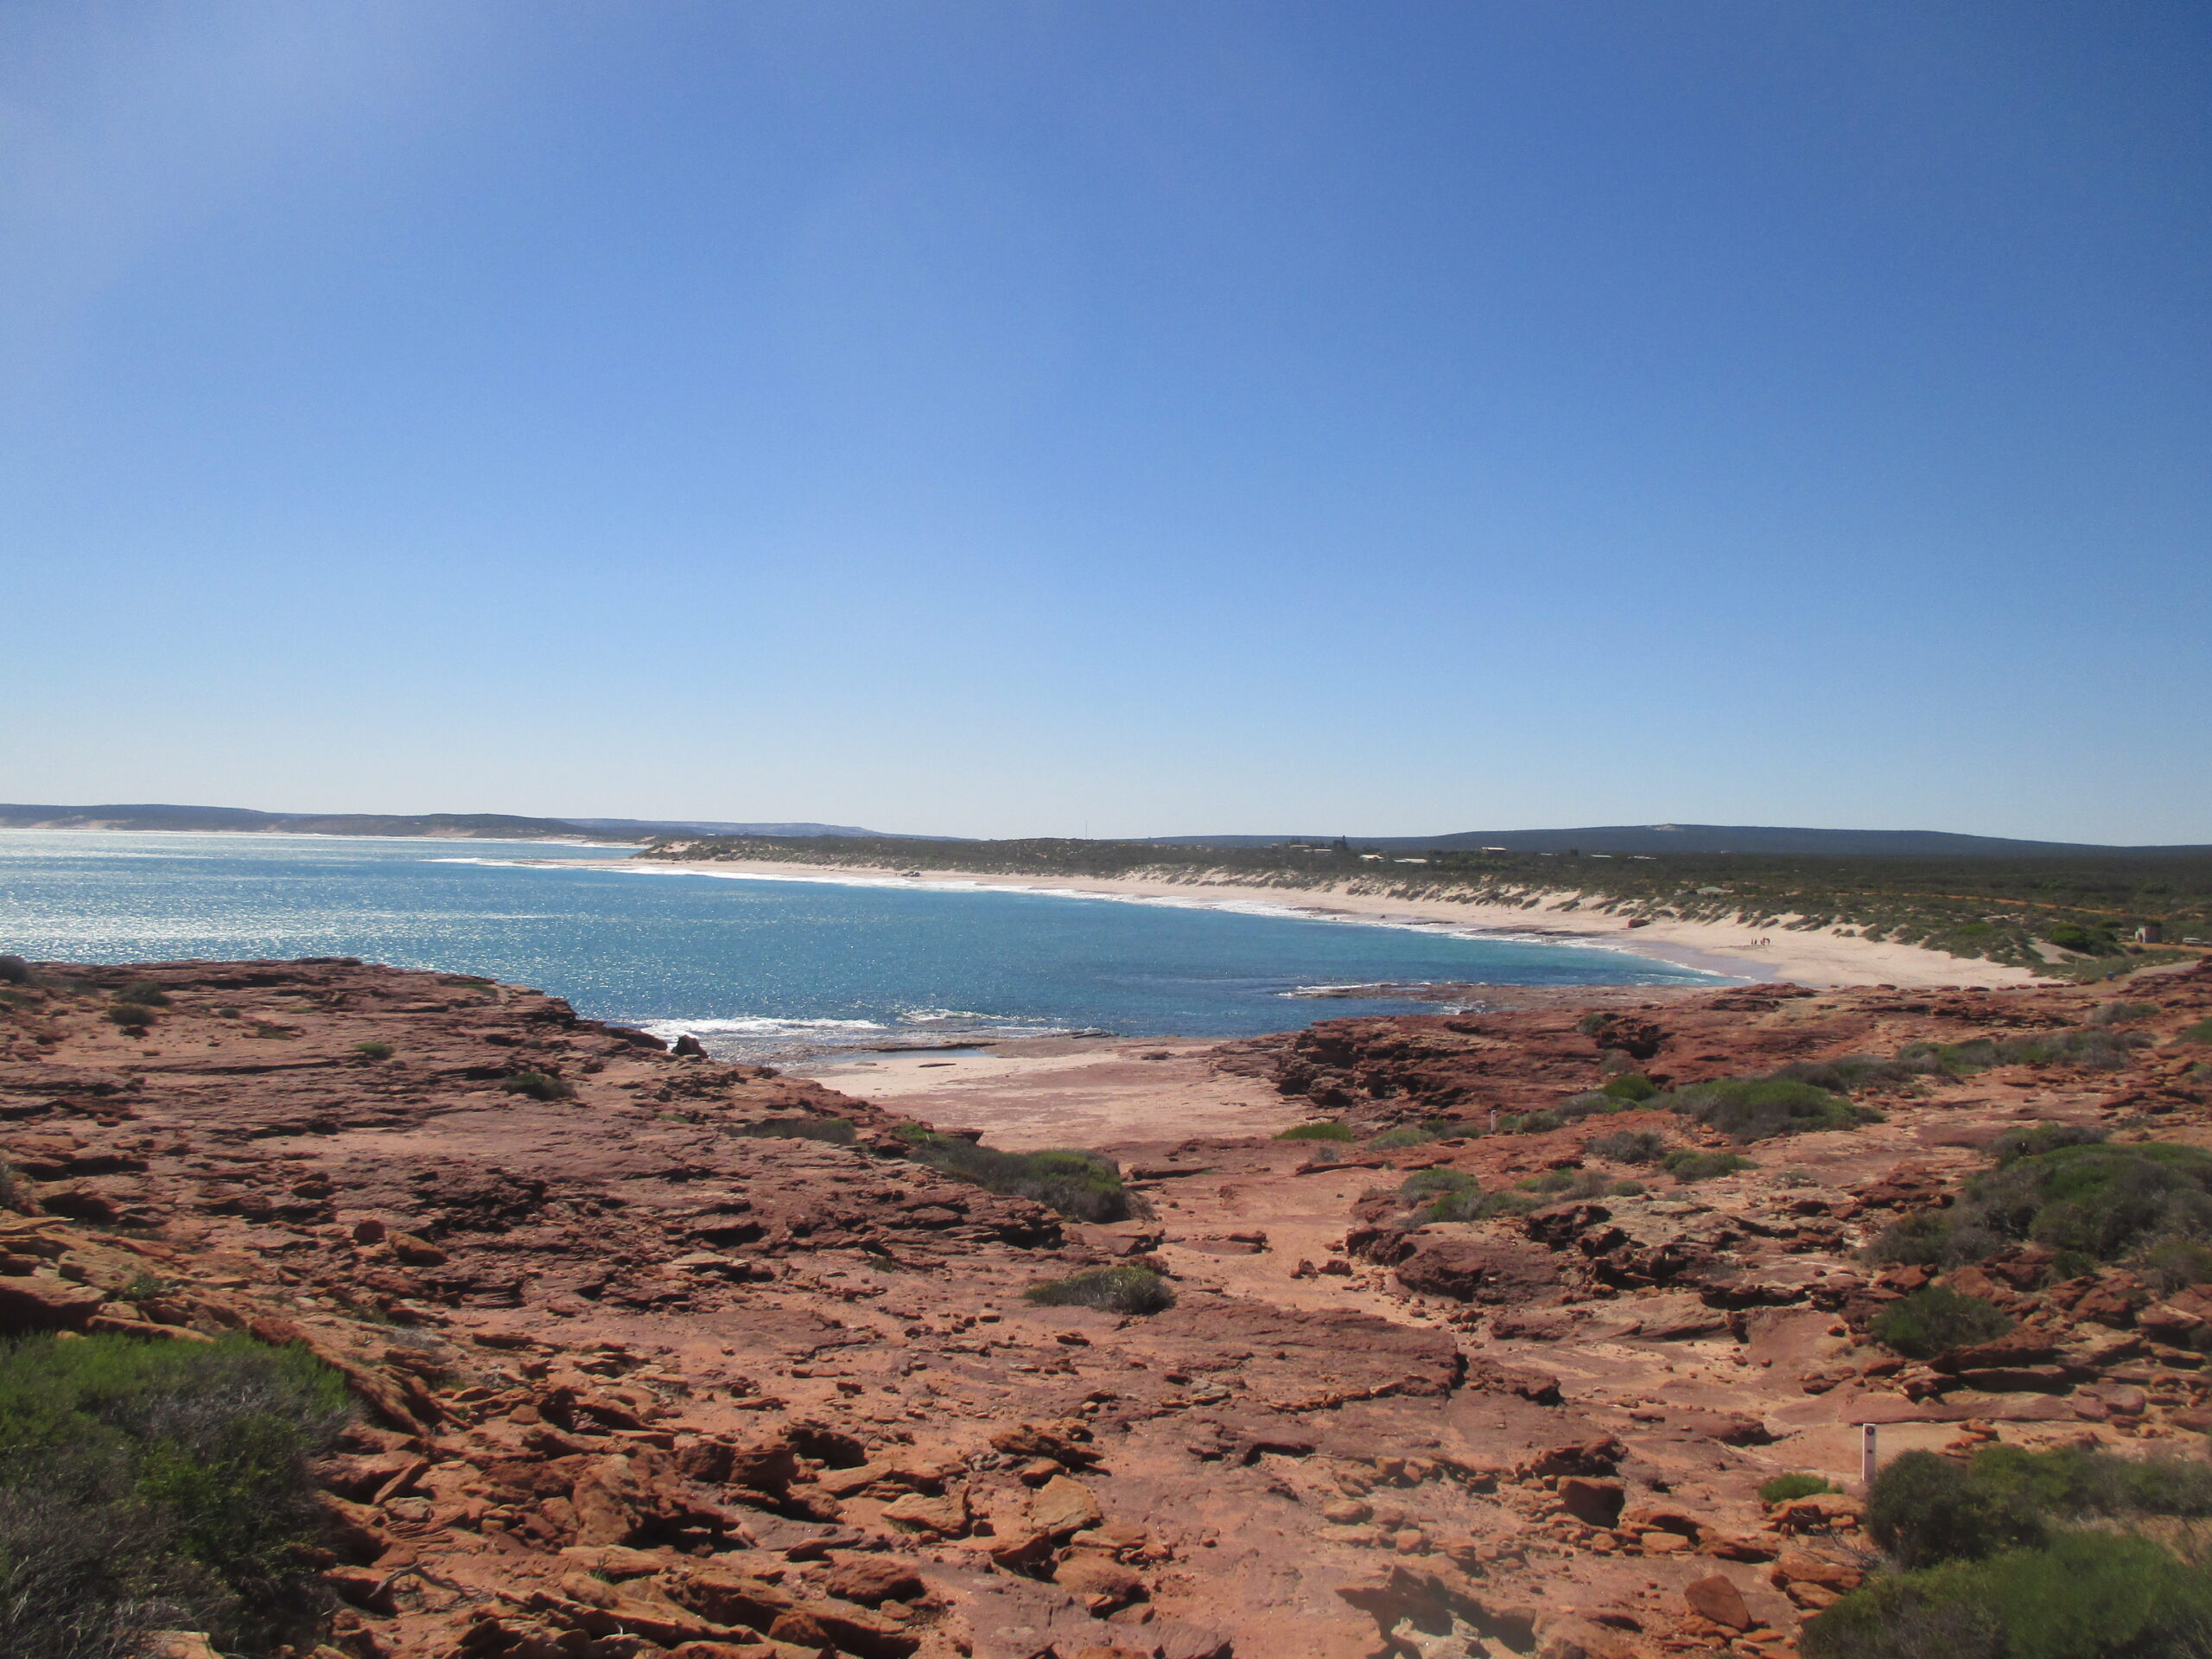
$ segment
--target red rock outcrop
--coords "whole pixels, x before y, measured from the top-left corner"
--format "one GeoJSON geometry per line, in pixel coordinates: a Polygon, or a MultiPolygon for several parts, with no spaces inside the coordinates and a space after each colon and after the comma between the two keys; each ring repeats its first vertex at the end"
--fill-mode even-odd
{"type": "Polygon", "coordinates": [[[810,1083],[669,1052],[536,993],[480,980],[327,962],[52,968],[0,1007],[0,1137],[17,1212],[0,1217],[0,1332],[86,1331],[181,1343],[232,1330],[308,1346],[346,1376],[361,1410],[323,1481],[334,1648],[352,1659],[856,1654],[924,1659],[1287,1652],[1349,1659],[1426,1632],[1551,1655],[1789,1650],[1798,1621],[1851,1589],[1865,1569],[1858,1500],[1837,1492],[1764,1506],[1756,1487],[1785,1469],[1854,1470],[1859,1424],[1936,1446],[2057,1436],[2181,1446],[2212,1419],[2197,1360],[2212,1298],[2108,1268],[2053,1284],[2054,1259],[2021,1249],[1950,1275],[2019,1321],[2013,1337],[1912,1363],[1866,1341],[1867,1322],[1933,1272],[1867,1267],[1856,1254],[1873,1230],[1948,1198],[2001,1128],[2042,1118],[2212,1142],[2204,1052],[2164,1040],[2212,1012],[2212,974],[2146,976],[2127,988],[1901,995],[1760,988],[1634,1007],[1347,1020],[1224,1051],[1224,1065],[1279,1066],[1281,1084],[1363,1128],[1451,1117],[1470,1132],[1382,1152],[1253,1139],[1140,1148],[1155,1220],[1097,1228],[952,1179],[906,1159],[896,1116],[810,1083]],[[1593,1137],[1640,1128],[1675,1146],[1721,1143],[1669,1114],[1633,1109],[1534,1134],[1484,1134],[1492,1113],[1548,1110],[1627,1065],[1679,1083],[1992,1033],[2075,1026],[2121,994],[2158,1008],[2120,1070],[2005,1066],[1876,1094],[1886,1122],[1752,1148],[1758,1168],[1694,1185],[1592,1154],[1593,1137]],[[1141,1320],[1025,1302],[1022,1289],[1079,1266],[1153,1260],[1179,1275],[1178,1306],[1141,1320]],[[1422,1222],[1398,1189],[1419,1168],[1457,1170],[1495,1192],[1540,1177],[1593,1183],[1478,1222],[1422,1222]],[[168,1001],[133,1028],[105,1015],[111,993],[150,982],[168,1001]]]}

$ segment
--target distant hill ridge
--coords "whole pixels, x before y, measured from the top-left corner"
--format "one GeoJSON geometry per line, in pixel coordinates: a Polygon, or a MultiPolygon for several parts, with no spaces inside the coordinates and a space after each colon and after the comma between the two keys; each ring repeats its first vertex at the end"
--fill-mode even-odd
{"type": "MultiPolygon", "coordinates": [[[[2021,856],[2205,854],[2212,845],[2121,846],[2002,838],[1928,830],[1881,830],[1664,823],[1509,831],[1460,832],[1434,836],[1344,837],[1357,847],[1389,851],[1503,849],[1516,852],[1569,852],[1624,854],[1726,854],[1867,856],[2021,856]]],[[[1267,847],[1297,842],[1332,845],[1335,836],[1181,836],[1147,838],[1142,844],[1229,848],[1267,847]]]]}
{"type": "MultiPolygon", "coordinates": [[[[0,804],[0,828],[510,839],[580,839],[631,842],[671,836],[963,841],[823,823],[645,820],[603,817],[551,818],[489,813],[405,815],[283,813],[231,807],[139,804],[77,806],[0,804]]],[[[1433,836],[1344,837],[1357,848],[1389,851],[1466,851],[1493,848],[1515,852],[1952,857],[2100,856],[2115,855],[2202,855],[2212,853],[2212,845],[2120,846],[2002,838],[1925,830],[1877,830],[1663,823],[1552,830],[1459,832],[1433,836]]],[[[1118,844],[1255,849],[1293,843],[1333,844],[1334,835],[1203,835],[1143,837],[1118,844]]]]}

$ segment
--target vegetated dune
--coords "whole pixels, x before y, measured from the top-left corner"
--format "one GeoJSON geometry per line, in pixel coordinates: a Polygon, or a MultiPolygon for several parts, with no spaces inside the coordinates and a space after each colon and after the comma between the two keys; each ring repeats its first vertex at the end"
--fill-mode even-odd
{"type": "MultiPolygon", "coordinates": [[[[1854,1479],[1862,1423],[1882,1424],[1884,1453],[2076,1443],[2202,1455],[2212,1255],[2200,1247],[2212,976],[2201,969],[2086,989],[1909,994],[1756,987],[1652,1003],[1335,1021],[1213,1052],[1313,1112],[1300,1138],[1176,1139],[1075,1156],[999,1154],[817,1084],[671,1052],[530,989],[337,961],[79,967],[1,963],[0,1151],[14,1171],[0,1227],[0,1323],[29,1366],[81,1342],[302,1348],[344,1380],[354,1415],[311,1465],[319,1516],[253,1584],[290,1599],[291,1643],[366,1659],[1108,1656],[1792,1653],[1806,1624],[1880,1569],[1854,1479]]],[[[270,1623],[207,1602],[219,1651],[269,1652],[270,1623]]],[[[31,1434],[17,1396],[0,1388],[0,1437],[31,1434]]]]}

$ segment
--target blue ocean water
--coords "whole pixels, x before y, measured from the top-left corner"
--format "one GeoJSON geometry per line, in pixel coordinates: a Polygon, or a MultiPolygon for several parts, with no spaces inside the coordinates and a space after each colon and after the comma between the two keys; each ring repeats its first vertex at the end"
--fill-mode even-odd
{"type": "Polygon", "coordinates": [[[932,885],[734,879],[657,867],[604,868],[624,849],[486,842],[0,831],[0,952],[82,962],[350,956],[408,967],[482,974],[561,995],[589,1016],[699,1033],[723,1056],[787,1058],[804,1051],[1099,1028],[1133,1035],[1236,1036],[1291,1028],[1316,1020],[1427,1005],[1298,996],[1300,987],[1440,982],[1530,983],[1712,982],[1692,970],[1607,949],[1462,937],[1438,930],[1338,923],[1247,905],[1222,909],[932,885]]]}

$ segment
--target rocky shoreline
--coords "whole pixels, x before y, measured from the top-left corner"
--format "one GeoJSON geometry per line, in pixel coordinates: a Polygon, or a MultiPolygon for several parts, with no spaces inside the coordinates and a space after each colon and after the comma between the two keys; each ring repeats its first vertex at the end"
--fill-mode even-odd
{"type": "Polygon", "coordinates": [[[0,1329],[303,1343],[346,1376],[360,1415],[321,1476],[329,1525],[321,1570],[336,1607],[321,1659],[1101,1659],[1486,1653],[1598,1659],[1683,1652],[1791,1655],[1802,1623],[1878,1567],[1852,1491],[1762,1503],[1757,1488],[1792,1470],[1852,1482],[1865,1422],[1887,1451],[2082,1443],[2201,1454],[2212,1397],[2201,1363],[2212,1296],[2017,1247],[1943,1275],[2012,1319],[2002,1341],[1910,1361],[1871,1339],[1870,1323],[1936,1272],[1862,1259],[1883,1227],[1950,1201],[2006,1130],[2053,1123],[2192,1146],[2212,1143],[2206,1048],[2174,1040],[2212,1014],[2212,975],[2201,968],[2084,989],[1813,991],[1781,986],[1323,1024],[1192,1059],[1344,1126],[1344,1141],[1158,1133],[1109,1147],[1150,1216],[1084,1223],[917,1162],[908,1118],[819,1084],[684,1055],[515,986],[328,961],[33,967],[0,1001],[0,1153],[16,1175],[0,1234],[0,1329]],[[1727,1148],[1717,1130],[1643,1105],[1545,1127],[1541,1116],[1633,1069],[1666,1088],[1927,1045],[2099,1028],[2122,1001],[2142,1039],[2082,1064],[2044,1058],[1901,1078],[1856,1095],[1880,1120],[1747,1145],[1755,1168],[1688,1182],[1609,1164],[1592,1141],[1640,1131],[1689,1153],[1727,1148]],[[1040,1281],[1125,1261],[1166,1273],[1177,1305],[1144,1318],[1024,1300],[1040,1281]],[[1406,1195],[1460,1183],[1530,1198],[1485,1218],[1427,1221],[1406,1195]],[[134,986],[164,999],[134,1028],[115,999],[134,986]]]}

